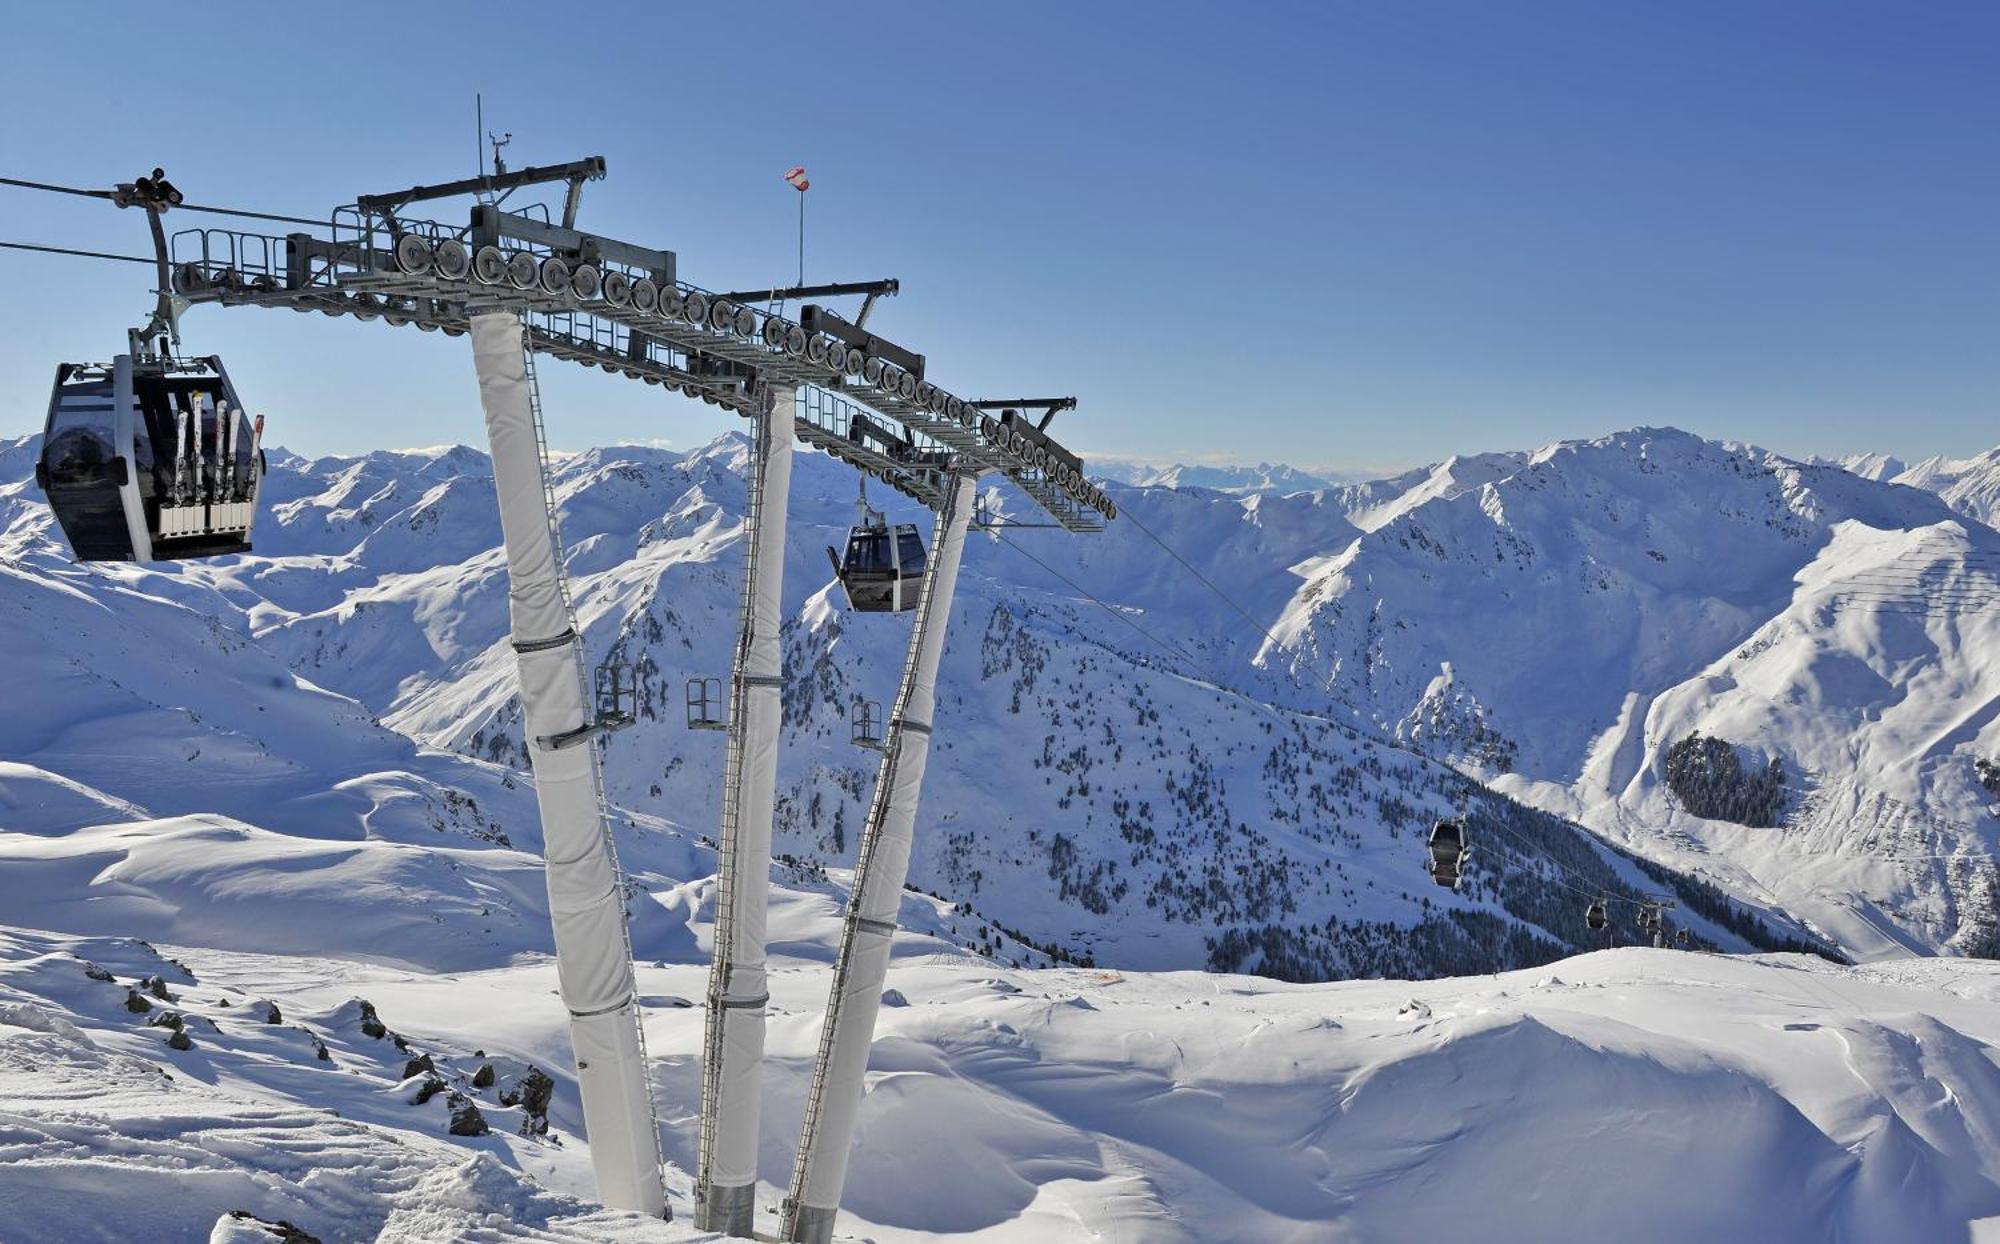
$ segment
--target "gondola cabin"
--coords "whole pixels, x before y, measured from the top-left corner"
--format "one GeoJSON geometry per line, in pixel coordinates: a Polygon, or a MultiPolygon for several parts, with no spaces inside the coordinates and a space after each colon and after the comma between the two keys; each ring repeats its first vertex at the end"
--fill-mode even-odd
{"type": "Polygon", "coordinates": [[[1435,822],[1428,841],[1430,874],[1435,884],[1455,889],[1460,879],[1462,865],[1466,852],[1466,842],[1464,822],[1455,818],[1435,822]]]}
{"type": "Polygon", "coordinates": [[[922,539],[915,524],[889,524],[878,519],[851,528],[844,556],[829,547],[827,552],[852,609],[863,612],[899,612],[915,608],[926,563],[926,553],[922,539]]]}
{"type": "Polygon", "coordinates": [[[250,420],[218,358],[139,362],[122,354],[108,364],[62,364],[57,370],[36,477],[76,558],[83,561],[168,561],[248,552],[265,464],[260,444],[261,420],[250,420]]]}
{"type": "Polygon", "coordinates": [[[1587,909],[1586,916],[1586,922],[1589,929],[1593,931],[1602,931],[1608,923],[1608,916],[1605,903],[1599,901],[1590,903],[1587,909]]]}

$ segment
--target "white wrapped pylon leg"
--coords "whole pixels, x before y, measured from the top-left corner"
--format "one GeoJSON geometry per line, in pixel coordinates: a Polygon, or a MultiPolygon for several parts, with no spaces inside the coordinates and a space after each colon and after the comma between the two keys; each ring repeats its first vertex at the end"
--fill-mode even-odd
{"type": "Polygon", "coordinates": [[[755,419],[749,471],[750,494],[743,607],[734,667],[718,865],[714,962],[708,986],[696,1226],[730,1236],[749,1237],[754,1229],[762,1069],[767,1001],[765,941],[782,679],[780,639],[783,569],[793,442],[794,390],[774,386],[755,419]]]}
{"type": "Polygon", "coordinates": [[[862,832],[853,890],[841,938],[801,1140],[786,1207],[785,1240],[807,1244],[830,1242],[862,1098],[867,1063],[914,839],[914,824],[931,740],[936,681],[968,528],[975,506],[976,476],[953,475],[937,523],[932,560],[927,570],[874,796],[862,832]]]}
{"type": "Polygon", "coordinates": [[[511,634],[518,661],[524,730],[539,801],[560,994],[569,1012],[578,1083],[599,1196],[608,1206],[660,1216],[666,1213],[657,1128],[638,1025],[639,1015],[619,873],[589,747],[547,748],[538,741],[584,725],[584,694],[560,558],[551,529],[521,323],[513,313],[483,313],[471,318],[471,337],[490,445],[508,566],[511,634]]]}

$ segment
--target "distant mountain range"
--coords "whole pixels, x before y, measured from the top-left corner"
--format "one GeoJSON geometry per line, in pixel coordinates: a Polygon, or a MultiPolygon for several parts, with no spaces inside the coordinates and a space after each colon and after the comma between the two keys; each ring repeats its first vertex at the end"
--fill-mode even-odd
{"type": "Polygon", "coordinates": [[[1346,472],[1310,472],[1282,464],[1261,463],[1254,465],[1218,464],[1161,464],[1087,455],[1087,467],[1094,476],[1139,487],[1196,487],[1231,493],[1289,493],[1314,490],[1356,481],[1366,477],[1346,472]]]}
{"type": "Polygon", "coordinates": [[[1956,459],[1940,455],[1911,464],[1889,454],[1877,453],[1853,455],[1840,459],[1814,459],[1820,463],[1833,463],[1868,479],[1901,484],[1941,495],[1954,510],[1992,526],[2000,516],[2000,447],[1972,457],[1956,459]]]}
{"type": "MultiPolygon", "coordinates": [[[[1123,967],[1236,967],[1290,978],[1443,974],[1531,963],[1594,944],[1578,894],[1679,890],[1691,933],[1721,947],[1777,946],[1805,931],[1758,899],[1736,904],[1698,882],[1607,847],[1569,822],[1486,790],[1266,659],[1238,609],[1279,622],[1301,566],[1351,543],[1356,517],[1384,517],[1449,489],[1440,480],[1504,473],[1499,457],[1334,492],[1235,496],[1197,488],[1115,488],[1128,517],[1097,537],[1028,530],[975,536],[955,613],[911,882],[956,907],[939,934],[1018,961],[1044,954],[1123,967]],[[1449,893],[1425,876],[1423,839],[1434,819],[1471,810],[1479,843],[1467,885],[1449,893]],[[1231,596],[1221,599],[1146,537],[1143,522],[1231,596]],[[1095,601],[1046,571],[1036,559],[1089,586],[1095,601]]],[[[487,460],[466,448],[310,460],[275,452],[255,556],[182,567],[79,567],[69,562],[27,474],[29,445],[0,448],[0,610],[22,620],[1,639],[21,710],[0,723],[2,824],[32,832],[65,885],[31,884],[16,897],[60,927],[86,931],[116,909],[142,915],[141,932],[191,942],[213,926],[242,948],[289,952],[285,911],[365,880],[410,897],[435,935],[400,917],[370,932],[368,952],[447,968],[508,945],[543,947],[531,883],[536,842],[506,630],[504,569],[487,460]]],[[[626,446],[561,461],[556,487],[590,656],[631,660],[639,670],[641,722],[608,747],[608,788],[627,816],[620,843],[640,891],[671,895],[710,869],[722,740],[683,727],[683,683],[728,672],[740,571],[744,441],[733,435],[689,454],[626,446]]],[[[811,891],[852,860],[876,757],[848,743],[855,700],[891,698],[908,619],[850,614],[823,558],[851,520],[852,473],[811,453],[797,463],[786,593],[787,692],[778,831],[782,883],[811,891]]],[[[684,947],[692,914],[640,903],[640,955],[684,947]]],[[[1625,940],[1637,937],[1629,902],[1614,911],[1625,940]]],[[[1020,512],[1021,497],[994,492],[995,513],[1020,512]]]]}
{"type": "MultiPolygon", "coordinates": [[[[1234,484],[1111,485],[1124,517],[1096,537],[1024,529],[974,537],[955,615],[912,883],[977,914],[962,921],[968,942],[1134,967],[1241,967],[1277,975],[1434,974],[1528,962],[1592,942],[1580,920],[1589,893],[1678,887],[1691,931],[1719,945],[1773,944],[1811,928],[1860,956],[1986,945],[1996,934],[1991,854],[2000,760],[1991,604],[2000,535],[1963,512],[1980,464],[1926,464],[1938,494],[1664,429],[1642,429],[1530,451],[1457,458],[1388,479],[1334,485],[1278,465],[1233,473],[1234,484]],[[1421,839],[1433,819],[1470,808],[1479,844],[1471,882],[1454,895],[1423,876],[1421,839]]],[[[392,842],[444,856],[472,889],[438,909],[473,939],[492,936],[481,891],[533,906],[513,881],[470,879],[470,865],[528,867],[533,844],[489,465],[466,447],[311,460],[275,452],[256,556],[182,568],[83,568],[69,564],[29,478],[32,442],[0,444],[0,607],[21,620],[4,642],[22,712],[1,725],[0,823],[48,837],[53,853],[145,852],[143,838],[72,835],[77,826],[220,813],[280,839],[218,850],[218,877],[329,841],[392,842]]],[[[557,488],[588,648],[639,667],[642,721],[606,754],[637,874],[678,882],[700,868],[716,814],[721,741],[682,726],[683,682],[727,673],[740,567],[743,440],[732,435],[691,453],[622,446],[563,458],[557,488]]],[[[806,453],[794,481],[779,842],[802,886],[851,860],[875,759],[847,742],[855,700],[889,700],[908,621],[849,613],[821,553],[850,522],[852,474],[806,453]]],[[[184,876],[148,910],[207,910],[227,881],[184,876]]],[[[990,507],[1025,518],[1023,498],[996,489],[990,507]]]]}
{"type": "Polygon", "coordinates": [[[1480,767],[1503,788],[1744,894],[1771,898],[1862,955],[1991,943],[1996,795],[1985,775],[2000,757],[2000,673],[1989,658],[2000,641],[2000,534],[1928,492],[1666,430],[1643,429],[1437,469],[1431,481],[1385,507],[1374,494],[1338,493],[1355,516],[1353,536],[1324,558],[1296,564],[1261,606],[1279,613],[1258,660],[1347,704],[1374,727],[1480,767]],[[1676,746],[1684,763],[1711,753],[1717,772],[1672,773],[1676,746]]]}

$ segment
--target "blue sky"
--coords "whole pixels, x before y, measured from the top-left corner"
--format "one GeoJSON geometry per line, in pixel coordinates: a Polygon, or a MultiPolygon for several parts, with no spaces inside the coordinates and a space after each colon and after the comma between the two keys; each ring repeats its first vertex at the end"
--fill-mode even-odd
{"type": "MultiPolygon", "coordinates": [[[[685,278],[716,288],[785,280],[794,272],[794,194],[779,178],[794,163],[811,170],[807,278],[901,277],[904,291],[875,324],[929,354],[936,376],[962,394],[1077,393],[1083,406],[1056,427],[1082,449],[1162,460],[1271,459],[1318,467],[1382,468],[1659,422],[1803,453],[1972,453],[2000,442],[2000,6],[1814,3],[918,4],[807,6],[769,1],[752,6],[478,4],[298,10],[280,6],[12,6],[0,55],[0,175],[104,186],[161,163],[194,201],[319,216],[354,195],[472,173],[476,90],[516,164],[604,154],[612,175],[585,192],[584,226],[679,251],[685,278]]],[[[479,439],[476,394],[463,341],[285,312],[200,308],[184,324],[190,347],[222,354],[279,442],[314,453],[479,439]]],[[[147,304],[145,269],[0,251],[0,435],[38,428],[55,360],[109,355],[147,304]]],[[[544,369],[558,444],[658,440],[689,447],[732,425],[710,408],[593,372],[544,369]]],[[[140,252],[144,221],[103,205],[0,188],[0,239],[140,252]]]]}

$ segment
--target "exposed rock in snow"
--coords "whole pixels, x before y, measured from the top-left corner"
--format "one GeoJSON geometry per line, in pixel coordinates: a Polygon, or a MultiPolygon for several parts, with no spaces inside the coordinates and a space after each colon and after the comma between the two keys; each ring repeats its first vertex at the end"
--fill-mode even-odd
{"type": "Polygon", "coordinates": [[[288,1222],[270,1222],[244,1211],[232,1211],[218,1220],[208,1238],[209,1244],[322,1244],[319,1239],[288,1222]]]}
{"type": "Polygon", "coordinates": [[[449,1133],[454,1136],[467,1137],[486,1136],[491,1130],[475,1102],[462,1094],[454,1093],[449,1097],[449,1133]]]}
{"type": "Polygon", "coordinates": [[[520,1077],[502,1086],[497,1094],[502,1105],[519,1106],[523,1114],[522,1135],[542,1135],[548,1131],[548,1113],[555,1087],[554,1082],[546,1073],[535,1067],[529,1067],[520,1077]]]}

